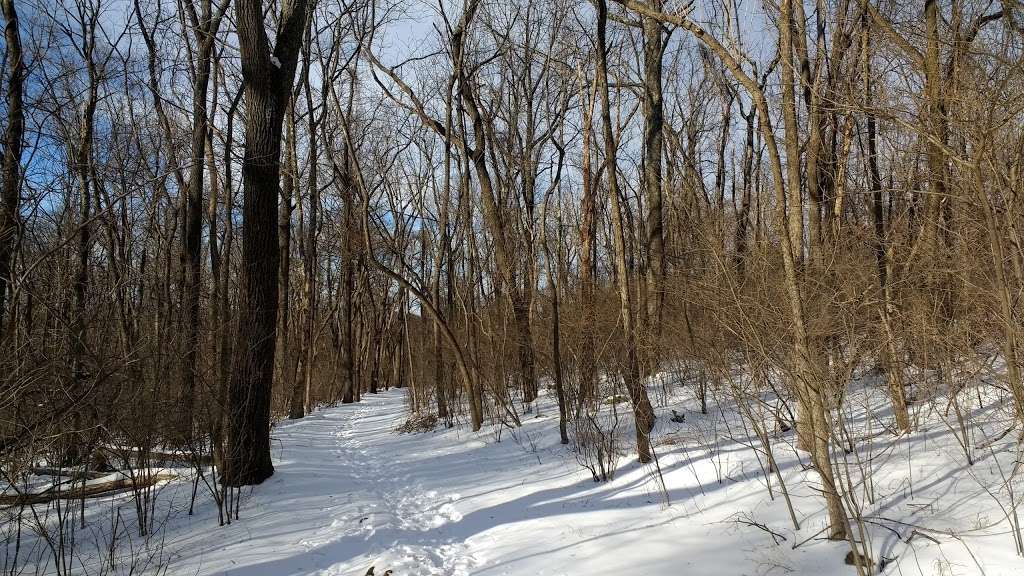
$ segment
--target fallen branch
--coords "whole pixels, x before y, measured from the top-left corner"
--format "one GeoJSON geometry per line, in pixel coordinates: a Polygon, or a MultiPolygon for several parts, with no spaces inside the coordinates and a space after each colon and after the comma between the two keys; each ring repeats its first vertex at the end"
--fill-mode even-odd
{"type": "Polygon", "coordinates": [[[776,545],[778,545],[787,540],[786,536],[767,527],[767,525],[762,523],[757,522],[744,513],[736,515],[733,519],[733,521],[740,524],[757,528],[769,534],[773,539],[776,545]]]}
{"type": "Polygon", "coordinates": [[[85,471],[68,468],[40,467],[32,467],[27,471],[32,474],[39,476],[66,477],[75,480],[90,479],[90,480],[104,477],[109,475],[109,472],[95,471],[85,471]]]}
{"type": "Polygon", "coordinates": [[[57,500],[72,500],[96,498],[145,487],[149,487],[163,481],[174,479],[177,475],[170,473],[159,473],[144,479],[134,481],[129,478],[122,478],[106,482],[88,485],[65,491],[46,491],[37,493],[0,495],[0,506],[18,506],[31,505],[51,502],[57,500]]]}

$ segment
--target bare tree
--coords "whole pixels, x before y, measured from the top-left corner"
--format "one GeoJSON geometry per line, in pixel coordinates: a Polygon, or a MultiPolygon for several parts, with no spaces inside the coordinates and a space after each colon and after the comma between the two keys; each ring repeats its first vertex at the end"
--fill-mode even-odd
{"type": "Polygon", "coordinates": [[[263,3],[259,0],[238,0],[236,4],[236,15],[245,84],[246,124],[245,157],[242,173],[243,189],[243,244],[241,293],[234,367],[229,384],[228,449],[223,482],[233,486],[259,484],[273,474],[270,451],[270,410],[278,300],[277,272],[279,265],[276,216],[280,174],[281,132],[289,101],[303,35],[306,31],[308,2],[300,0],[281,6],[279,26],[273,46],[268,38],[263,16],[263,3]]]}
{"type": "Polygon", "coordinates": [[[2,172],[3,186],[0,196],[0,288],[0,327],[3,326],[4,315],[7,310],[7,292],[12,282],[13,260],[20,233],[21,181],[21,156],[25,125],[23,96],[26,73],[18,14],[13,0],[3,0],[1,6],[5,22],[6,59],[9,70],[7,89],[7,125],[5,130],[2,172]]]}

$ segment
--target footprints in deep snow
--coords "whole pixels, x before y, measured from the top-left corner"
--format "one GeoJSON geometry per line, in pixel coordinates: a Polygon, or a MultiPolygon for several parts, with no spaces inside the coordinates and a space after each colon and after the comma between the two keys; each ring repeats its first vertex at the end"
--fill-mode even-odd
{"type": "Polygon", "coordinates": [[[461,543],[450,543],[440,545],[435,547],[429,546],[398,545],[381,558],[381,564],[393,570],[395,574],[424,575],[443,575],[468,576],[472,568],[477,564],[476,560],[468,550],[467,544],[461,543]]]}
{"type": "MultiPolygon", "coordinates": [[[[444,494],[425,488],[411,477],[404,466],[391,460],[383,447],[373,442],[382,434],[393,435],[390,424],[385,417],[374,417],[371,407],[373,400],[369,399],[339,421],[333,453],[344,473],[340,480],[338,502],[324,508],[325,526],[299,543],[313,555],[344,539],[361,540],[359,547],[367,564],[393,570],[395,574],[414,576],[440,575],[467,576],[478,563],[466,543],[446,535],[445,525],[461,521],[462,517],[453,503],[459,498],[459,494],[444,494]]],[[[362,573],[350,556],[340,563],[325,554],[321,576],[362,573]]]]}
{"type": "Polygon", "coordinates": [[[456,494],[445,496],[446,502],[438,504],[438,500],[442,497],[435,491],[428,491],[424,492],[414,487],[411,494],[404,495],[396,502],[395,507],[401,528],[407,530],[427,531],[442,527],[450,522],[457,522],[462,519],[462,515],[456,510],[452,503],[460,497],[456,494]]]}

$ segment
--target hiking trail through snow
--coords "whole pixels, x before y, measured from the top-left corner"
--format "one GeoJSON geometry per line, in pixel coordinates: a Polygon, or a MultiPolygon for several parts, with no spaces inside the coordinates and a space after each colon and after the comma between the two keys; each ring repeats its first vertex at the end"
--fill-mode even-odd
{"type": "MultiPolygon", "coordinates": [[[[396,429],[406,417],[403,391],[397,390],[365,395],[361,403],[320,410],[300,420],[280,422],[272,432],[275,473],[265,484],[243,491],[240,519],[219,529],[211,506],[200,506],[196,516],[169,515],[167,548],[172,573],[247,576],[302,574],[363,576],[371,565],[381,575],[388,569],[404,576],[467,576],[481,561],[468,542],[483,528],[452,530],[463,518],[458,505],[460,498],[444,475],[458,463],[466,466],[464,474],[479,467],[464,451],[484,446],[483,442],[462,437],[455,445],[439,442],[438,434],[399,434],[396,429]]],[[[176,502],[178,510],[188,497],[188,484],[168,485],[169,499],[176,502]]]]}
{"type": "MultiPolygon", "coordinates": [[[[734,409],[702,416],[693,400],[671,399],[660,407],[656,443],[663,480],[628,454],[622,456],[614,481],[595,483],[570,446],[560,445],[556,401],[546,391],[519,428],[490,425],[476,433],[459,426],[408,435],[396,432],[408,417],[406,390],[393,390],[365,395],[360,403],[321,409],[299,420],[278,422],[272,432],[275,473],[264,484],[241,491],[240,520],[221,527],[208,491],[201,493],[194,517],[187,514],[193,484],[185,478],[162,485],[158,501],[162,516],[159,538],[141,543],[167,575],[289,576],[293,575],[364,576],[372,565],[379,576],[391,569],[394,576],[618,576],[624,574],[709,576],[787,573],[849,576],[854,571],[843,563],[849,544],[813,539],[827,522],[823,502],[801,460],[782,438],[776,442],[776,460],[803,527],[793,530],[783,498],[770,498],[756,451],[729,436],[739,427],[734,409]],[[688,411],[685,423],[671,421],[667,414],[671,409],[688,411]]],[[[962,527],[960,539],[903,540],[884,528],[873,535],[880,553],[897,560],[892,573],[926,576],[936,573],[975,574],[981,557],[989,576],[1019,574],[1019,561],[997,518],[999,511],[978,481],[998,486],[994,465],[982,462],[969,478],[949,477],[959,447],[954,435],[937,433],[877,439],[876,453],[905,454],[919,481],[911,500],[904,495],[906,465],[877,470],[878,501],[872,512],[918,525],[962,527]],[[984,552],[971,555],[966,544],[984,552]]],[[[98,531],[114,506],[122,518],[131,518],[134,508],[128,496],[92,501],[90,528],[98,531]]],[[[101,547],[98,553],[78,556],[82,567],[110,562],[101,547]]],[[[141,544],[134,540],[125,548],[125,567],[141,544]]]]}
{"type": "MultiPolygon", "coordinates": [[[[342,506],[324,510],[331,517],[326,526],[299,542],[313,554],[343,539],[364,540],[368,545],[365,555],[379,555],[379,570],[391,569],[400,574],[464,576],[476,562],[465,543],[445,536],[444,525],[462,518],[451,502],[458,498],[457,494],[443,495],[434,490],[425,490],[410,473],[407,467],[383,450],[381,434],[395,434],[382,419],[373,415],[376,402],[368,398],[352,411],[350,417],[338,419],[338,427],[334,434],[335,446],[332,450],[333,457],[343,462],[341,484],[348,492],[347,501],[356,507],[342,506]],[[423,531],[424,537],[400,545],[401,536],[423,531]]],[[[350,563],[345,561],[323,568],[318,575],[352,574],[350,563]]]]}

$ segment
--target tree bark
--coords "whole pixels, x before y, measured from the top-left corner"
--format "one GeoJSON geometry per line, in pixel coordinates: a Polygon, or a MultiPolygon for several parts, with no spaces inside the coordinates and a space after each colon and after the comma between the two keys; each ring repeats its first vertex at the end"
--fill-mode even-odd
{"type": "Polygon", "coordinates": [[[597,98],[598,81],[594,79],[591,84],[589,99],[581,99],[582,129],[582,182],[580,244],[580,305],[584,327],[581,334],[580,355],[580,382],[576,408],[577,415],[596,397],[597,369],[595,365],[595,340],[593,332],[587,328],[595,324],[594,256],[596,244],[596,197],[595,185],[598,179],[592,168],[592,150],[593,119],[597,98]]]}
{"type": "Polygon", "coordinates": [[[201,258],[203,218],[203,196],[206,148],[209,128],[208,95],[215,37],[228,4],[227,0],[223,0],[214,10],[211,0],[200,0],[200,13],[197,17],[192,6],[188,5],[198,46],[193,84],[192,107],[191,161],[185,209],[185,223],[182,248],[182,259],[186,267],[183,289],[183,302],[185,321],[185,338],[182,365],[183,389],[182,407],[185,413],[181,421],[186,440],[191,440],[197,375],[199,364],[198,352],[200,343],[201,258]]]}
{"type": "MultiPolygon", "coordinates": [[[[664,36],[661,23],[654,18],[643,17],[644,91],[643,95],[644,129],[644,146],[643,169],[644,187],[648,210],[646,247],[647,259],[647,310],[648,324],[657,333],[660,329],[661,311],[664,294],[663,281],[666,271],[662,197],[662,171],[664,112],[662,88],[662,60],[664,48],[664,36]]],[[[661,10],[661,0],[650,0],[653,8],[661,10]]]]}
{"type": "Polygon", "coordinates": [[[277,274],[279,270],[278,235],[276,220],[280,173],[281,131],[297,63],[298,50],[306,25],[307,0],[297,0],[283,8],[276,43],[272,52],[264,25],[263,0],[236,0],[236,20],[246,98],[246,136],[243,166],[243,255],[238,330],[234,367],[229,386],[228,448],[223,480],[226,485],[237,486],[259,484],[274,474],[270,451],[270,414],[278,299],[277,274]]]}
{"type": "Polygon", "coordinates": [[[890,281],[890,266],[886,245],[886,229],[884,213],[882,183],[878,165],[877,152],[877,132],[875,115],[871,112],[873,91],[871,78],[870,31],[865,10],[861,42],[861,51],[862,79],[864,94],[864,108],[868,110],[866,123],[867,127],[868,167],[872,196],[872,213],[875,231],[875,256],[881,299],[879,313],[885,344],[882,353],[888,384],[888,388],[898,431],[909,433],[911,426],[906,399],[902,368],[900,364],[892,323],[893,312],[895,307],[890,281]]]}
{"type": "Polygon", "coordinates": [[[651,462],[650,433],[653,429],[655,417],[648,395],[641,378],[636,347],[635,317],[630,293],[631,277],[626,261],[626,250],[622,207],[620,201],[616,169],[616,144],[613,131],[608,83],[607,57],[608,53],[607,34],[608,9],[606,0],[597,0],[597,46],[598,56],[597,77],[602,105],[602,121],[605,149],[605,168],[611,202],[615,267],[621,317],[627,350],[627,365],[623,371],[626,387],[631,399],[634,413],[638,459],[642,463],[651,462]]]}
{"type": "Polygon", "coordinates": [[[2,189],[0,193],[0,285],[0,331],[4,325],[4,316],[7,311],[7,292],[13,281],[12,275],[14,256],[20,236],[20,214],[21,158],[25,125],[23,99],[24,84],[27,73],[22,49],[18,14],[13,0],[2,0],[1,5],[5,22],[6,59],[9,70],[7,93],[7,125],[4,137],[4,150],[2,162],[2,189]]]}

